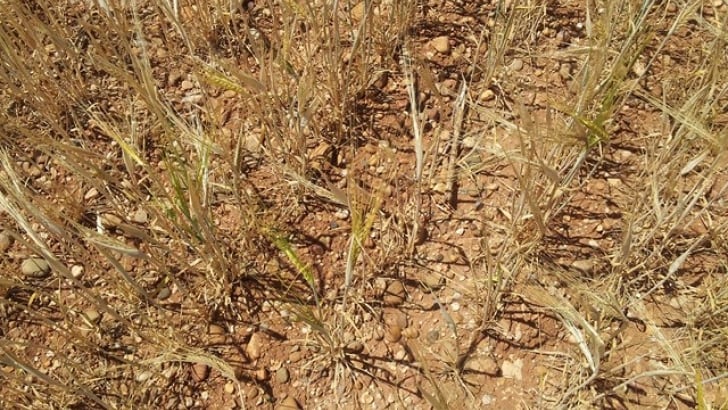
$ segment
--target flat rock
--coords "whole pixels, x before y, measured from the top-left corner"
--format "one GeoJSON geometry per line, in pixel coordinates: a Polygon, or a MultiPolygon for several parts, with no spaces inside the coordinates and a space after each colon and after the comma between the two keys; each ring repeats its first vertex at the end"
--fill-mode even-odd
{"type": "Polygon", "coordinates": [[[501,366],[501,372],[503,377],[518,380],[522,380],[523,360],[519,358],[513,361],[508,360],[504,360],[501,366]]]}
{"type": "Polygon", "coordinates": [[[47,277],[50,273],[50,266],[47,261],[42,258],[33,257],[27,259],[22,262],[21,267],[21,272],[26,276],[34,278],[43,278],[47,277]]]}
{"type": "Polygon", "coordinates": [[[287,383],[288,382],[290,378],[290,374],[287,368],[285,367],[281,367],[276,371],[275,375],[276,381],[281,384],[287,383]]]}
{"type": "Polygon", "coordinates": [[[281,401],[279,405],[276,406],[276,410],[300,410],[301,408],[297,401],[291,396],[287,396],[286,398],[281,401]]]}

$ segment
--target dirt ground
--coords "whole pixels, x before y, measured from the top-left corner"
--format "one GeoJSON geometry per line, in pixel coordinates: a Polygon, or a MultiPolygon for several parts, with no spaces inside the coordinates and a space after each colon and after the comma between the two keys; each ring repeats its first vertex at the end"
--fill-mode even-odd
{"type": "MultiPolygon", "coordinates": [[[[332,409],[696,408],[700,402],[719,408],[726,404],[725,319],[722,288],[728,259],[725,149],[728,100],[724,84],[699,126],[719,142],[678,134],[693,112],[689,101],[702,79],[725,70],[725,55],[706,65],[707,44],[725,35],[728,4],[717,0],[685,13],[687,3],[661,2],[646,13],[651,31],[618,78],[619,102],[602,129],[595,119],[581,121],[575,107],[607,106],[610,97],[583,91],[604,84],[587,82],[584,72],[601,68],[586,60],[603,6],[574,1],[428,1],[417,1],[405,30],[395,31],[397,2],[340,2],[348,25],[370,29],[361,46],[370,56],[359,56],[356,37],[342,39],[342,62],[321,57],[327,44],[275,43],[276,17],[287,11],[301,18],[287,27],[303,39],[318,28],[304,17],[308,2],[256,1],[234,8],[227,26],[204,20],[203,5],[180,4],[179,25],[208,28],[184,40],[167,17],[146,2],[136,7],[145,46],[128,50],[104,29],[107,17],[96,6],[77,1],[60,2],[69,39],[79,56],[62,54],[59,41],[37,49],[32,57],[59,71],[24,87],[2,82],[2,149],[11,154],[3,171],[3,201],[0,294],[3,408],[332,409]],[[151,84],[162,102],[214,143],[210,152],[192,144],[170,142],[146,93],[123,81],[122,72],[144,72],[133,57],[146,55],[151,84]],[[187,236],[180,205],[165,202],[164,189],[185,191],[200,234],[187,236]],[[200,61],[215,61],[220,72],[241,66],[259,80],[233,76],[245,93],[200,69],[200,61]],[[203,195],[195,199],[192,183],[179,170],[209,154],[203,195]],[[353,234],[371,217],[349,287],[345,286],[353,234]],[[343,96],[307,94],[303,85],[328,87],[336,69],[338,81],[352,85],[343,96]],[[297,49],[274,61],[268,74],[256,49],[297,49]],[[419,125],[413,124],[407,74],[409,64],[416,82],[419,125]],[[13,195],[10,169],[39,213],[30,211],[13,195]],[[420,128],[425,159],[420,180],[416,180],[416,130],[420,128]],[[29,257],[40,256],[38,243],[44,243],[54,262],[34,269],[29,257]],[[79,239],[85,231],[115,238],[113,247],[79,239]],[[138,162],[119,141],[131,141],[143,157],[138,162]],[[54,93],[62,101],[39,110],[54,93]],[[256,81],[268,90],[255,95],[256,81]]],[[[32,1],[27,12],[48,24],[54,14],[32,1]]],[[[616,18],[640,11],[635,7],[616,11],[616,18]]],[[[611,65],[619,49],[605,53],[611,65]]],[[[616,29],[613,38],[629,37],[616,29]]]]}

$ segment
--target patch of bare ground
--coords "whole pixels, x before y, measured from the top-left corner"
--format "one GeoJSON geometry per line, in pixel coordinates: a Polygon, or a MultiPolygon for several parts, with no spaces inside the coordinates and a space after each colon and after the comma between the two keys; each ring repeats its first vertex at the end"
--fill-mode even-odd
{"type": "Polygon", "coordinates": [[[728,396],[726,359],[728,228],[726,148],[726,20],[728,5],[722,1],[644,2],[504,1],[294,1],[196,2],[34,1],[0,0],[0,270],[0,408],[326,409],[331,408],[449,409],[472,408],[724,408],[728,396]]]}

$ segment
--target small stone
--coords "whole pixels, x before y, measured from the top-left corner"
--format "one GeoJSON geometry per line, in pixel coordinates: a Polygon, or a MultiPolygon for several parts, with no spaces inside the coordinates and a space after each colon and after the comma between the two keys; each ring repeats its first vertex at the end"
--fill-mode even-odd
{"type": "Polygon", "coordinates": [[[99,196],[99,192],[96,188],[92,187],[84,194],[84,200],[88,201],[95,198],[99,196]]]}
{"type": "Polygon", "coordinates": [[[71,274],[74,279],[80,279],[82,276],[84,272],[84,267],[81,265],[73,265],[70,270],[71,274]]]}
{"type": "Polygon", "coordinates": [[[265,343],[266,336],[261,332],[255,332],[251,337],[246,347],[245,351],[247,356],[252,360],[256,360],[261,357],[262,348],[265,343]]]}
{"type": "Polygon", "coordinates": [[[357,353],[355,354],[361,353],[364,349],[364,345],[359,341],[353,341],[346,345],[346,350],[351,353],[357,353]]]}
{"type": "Polygon", "coordinates": [[[481,357],[477,357],[470,360],[465,364],[465,369],[480,373],[485,373],[491,375],[497,375],[499,372],[499,367],[496,361],[490,357],[486,356],[481,357]]]}
{"type": "Polygon", "coordinates": [[[577,260],[572,263],[572,267],[577,270],[583,273],[592,273],[594,269],[594,262],[590,260],[577,260]]]}
{"type": "Polygon", "coordinates": [[[225,384],[223,389],[225,393],[230,394],[234,393],[235,389],[235,385],[231,382],[229,382],[225,384]]]}
{"type": "Polygon", "coordinates": [[[449,36],[440,36],[431,40],[430,44],[433,49],[442,54],[448,54],[451,49],[449,42],[449,36]]]}
{"type": "Polygon", "coordinates": [[[282,400],[280,404],[276,406],[276,410],[300,410],[301,408],[297,401],[291,396],[287,396],[286,398],[282,400]]]}
{"type": "Polygon", "coordinates": [[[385,304],[393,306],[399,305],[405,300],[406,296],[405,289],[403,283],[399,280],[395,280],[389,284],[385,291],[383,299],[385,304]]]}
{"type": "Polygon", "coordinates": [[[254,374],[255,379],[259,381],[264,381],[268,379],[269,378],[269,374],[267,369],[265,368],[260,368],[255,371],[254,374]]]}
{"type": "Polygon", "coordinates": [[[443,286],[445,281],[443,276],[440,273],[432,271],[427,271],[422,278],[422,282],[425,286],[425,290],[429,291],[438,290],[443,286]]]}
{"type": "Polygon", "coordinates": [[[485,89],[480,93],[479,98],[480,101],[483,102],[489,101],[494,99],[495,97],[495,93],[490,89],[485,89]]]}
{"type": "Polygon", "coordinates": [[[194,85],[191,81],[187,80],[183,80],[181,84],[181,87],[182,91],[186,91],[190,90],[194,88],[194,85]]]}
{"type": "Polygon", "coordinates": [[[398,342],[401,338],[402,334],[402,329],[400,326],[394,325],[390,325],[386,330],[384,337],[386,341],[391,342],[389,343],[394,343],[398,342]]]}
{"type": "Polygon", "coordinates": [[[24,275],[33,278],[43,278],[47,277],[50,273],[50,266],[47,261],[42,258],[32,257],[34,258],[29,258],[23,261],[21,265],[21,270],[24,275]]]}
{"type": "Polygon", "coordinates": [[[99,221],[104,228],[109,229],[113,229],[117,227],[122,223],[122,219],[114,214],[108,213],[104,213],[100,215],[99,221]]]}
{"type": "Polygon", "coordinates": [[[431,344],[436,342],[439,340],[440,336],[439,331],[435,329],[434,329],[427,332],[426,337],[427,342],[431,344]]]}
{"type": "Polygon", "coordinates": [[[95,325],[99,323],[101,319],[101,315],[96,309],[90,308],[83,311],[83,315],[85,319],[86,320],[91,324],[95,325]]]}
{"type": "Polygon", "coordinates": [[[344,220],[348,218],[349,216],[349,211],[346,209],[342,209],[335,212],[334,215],[337,219],[344,220]]]}
{"type": "Polygon", "coordinates": [[[472,136],[468,136],[462,139],[462,146],[465,148],[470,149],[474,148],[477,144],[476,138],[472,136]]]}
{"type": "Polygon", "coordinates": [[[514,361],[505,360],[501,366],[501,372],[503,377],[518,380],[522,380],[523,361],[519,358],[514,361]]]}
{"type": "Polygon", "coordinates": [[[150,371],[144,371],[140,373],[134,378],[136,382],[142,383],[146,381],[151,378],[152,374],[150,371]]]}
{"type": "Polygon", "coordinates": [[[516,58],[518,59],[514,59],[509,66],[509,69],[512,71],[519,71],[523,69],[524,64],[522,59],[516,58]]]}
{"type": "Polygon", "coordinates": [[[281,384],[287,383],[289,380],[290,376],[289,372],[286,367],[281,367],[276,371],[275,375],[276,381],[281,384]]]}
{"type": "Polygon", "coordinates": [[[6,251],[11,247],[14,242],[14,238],[10,232],[6,230],[7,231],[4,231],[0,232],[0,252],[4,252],[6,251]]]}
{"type": "Polygon", "coordinates": [[[148,221],[148,213],[143,209],[138,209],[138,210],[134,212],[131,218],[132,221],[139,224],[146,224],[148,221]]]}
{"type": "Polygon", "coordinates": [[[157,295],[157,300],[161,301],[165,300],[170,297],[171,293],[171,289],[166,286],[159,290],[159,291],[157,295]]]}
{"type": "Polygon", "coordinates": [[[297,352],[292,352],[289,356],[289,360],[291,363],[295,363],[299,362],[302,358],[303,357],[303,353],[300,351],[295,351],[297,352]]]}
{"type": "Polygon", "coordinates": [[[567,63],[563,63],[565,64],[561,64],[559,71],[559,75],[563,81],[567,81],[571,79],[571,65],[567,63]]]}
{"type": "Polygon", "coordinates": [[[193,378],[196,382],[201,382],[207,379],[209,375],[210,369],[206,364],[200,363],[194,363],[191,368],[191,374],[193,378]]]}

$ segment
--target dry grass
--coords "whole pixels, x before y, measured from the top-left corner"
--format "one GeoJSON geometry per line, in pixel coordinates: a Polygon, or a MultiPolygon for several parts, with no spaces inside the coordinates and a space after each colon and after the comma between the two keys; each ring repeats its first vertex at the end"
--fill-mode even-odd
{"type": "MultiPolygon", "coordinates": [[[[728,234],[726,10],[697,2],[620,1],[555,5],[537,1],[483,2],[463,41],[473,46],[455,65],[434,68],[423,53],[441,28],[425,24],[429,6],[413,1],[265,1],[250,8],[235,2],[107,2],[2,0],[0,19],[0,222],[10,242],[0,262],[0,360],[3,377],[2,408],[161,408],[176,396],[180,408],[215,406],[182,382],[196,363],[212,370],[242,408],[282,400],[245,346],[255,334],[265,334],[275,355],[283,345],[311,353],[299,366],[307,376],[299,402],[351,409],[350,394],[371,379],[399,389],[392,407],[459,408],[482,404],[482,388],[498,374],[472,382],[468,364],[484,341],[508,337],[502,325],[519,305],[533,322],[553,320],[559,330],[537,346],[514,350],[537,360],[542,372],[523,375],[531,395],[520,398],[522,408],[724,408],[727,404],[725,352],[728,347],[728,234]],[[366,327],[390,313],[384,289],[402,278],[411,293],[422,272],[439,272],[426,246],[460,240],[453,227],[464,220],[478,224],[467,247],[459,241],[461,267],[441,291],[428,282],[436,317],[447,325],[450,357],[412,336],[403,337],[404,359],[368,354],[366,327]],[[416,373],[414,388],[384,378],[380,371],[392,363],[416,373]],[[50,263],[50,275],[35,277],[20,274],[21,261],[35,255],[50,263]],[[455,315],[443,298],[456,292],[472,322],[455,315]],[[459,190],[465,186],[489,193],[469,209],[459,190]],[[210,326],[223,328],[224,343],[211,342],[210,326]],[[388,135],[385,120],[391,115],[403,126],[388,135]],[[561,75],[540,84],[538,71],[561,75]],[[443,85],[450,74],[459,86],[452,90],[443,85]],[[249,386],[259,386],[262,396],[251,396],[249,386]]],[[[419,312],[412,297],[403,305],[419,312]]]]}

